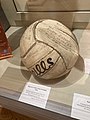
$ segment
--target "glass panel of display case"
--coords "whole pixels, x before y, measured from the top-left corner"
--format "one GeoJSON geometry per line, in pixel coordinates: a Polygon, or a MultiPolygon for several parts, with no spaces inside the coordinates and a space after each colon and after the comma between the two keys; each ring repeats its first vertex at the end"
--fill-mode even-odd
{"type": "Polygon", "coordinates": [[[15,6],[17,11],[21,12],[28,11],[70,11],[85,10],[89,10],[90,8],[90,0],[13,0],[15,6]]]}

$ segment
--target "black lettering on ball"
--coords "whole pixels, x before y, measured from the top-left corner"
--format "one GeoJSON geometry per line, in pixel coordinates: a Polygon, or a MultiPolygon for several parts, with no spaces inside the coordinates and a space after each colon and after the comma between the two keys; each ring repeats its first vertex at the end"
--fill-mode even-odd
{"type": "Polygon", "coordinates": [[[52,58],[48,58],[47,61],[47,63],[44,62],[46,61],[41,61],[40,64],[36,64],[35,67],[34,69],[33,67],[33,71],[37,74],[35,75],[40,75],[44,73],[51,68],[54,64],[52,61],[52,58]],[[48,66],[45,65],[48,63],[48,66]]]}
{"type": "Polygon", "coordinates": [[[52,62],[52,58],[48,58],[47,61],[48,64],[50,64],[49,67],[49,69],[51,65],[52,66],[55,64],[52,62]]]}

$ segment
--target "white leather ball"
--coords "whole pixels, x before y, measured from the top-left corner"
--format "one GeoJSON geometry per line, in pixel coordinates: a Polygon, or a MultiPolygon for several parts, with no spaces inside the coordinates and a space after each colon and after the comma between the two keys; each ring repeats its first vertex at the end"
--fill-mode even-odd
{"type": "Polygon", "coordinates": [[[20,41],[20,48],[22,61],[24,64],[32,73],[33,74],[40,78],[45,79],[53,79],[58,78],[64,75],[70,71],[75,64],[78,58],[79,54],[79,47],[77,41],[75,37],[69,29],[61,23],[55,20],[45,19],[43,20],[39,20],[35,22],[27,28],[22,37],[20,41]]]}

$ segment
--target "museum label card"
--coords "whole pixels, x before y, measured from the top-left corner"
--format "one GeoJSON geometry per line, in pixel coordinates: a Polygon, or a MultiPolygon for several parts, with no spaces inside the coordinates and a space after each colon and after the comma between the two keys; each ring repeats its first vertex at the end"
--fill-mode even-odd
{"type": "Polygon", "coordinates": [[[20,99],[19,97],[19,101],[29,104],[39,107],[44,108],[46,107],[46,105],[48,98],[51,88],[52,87],[49,87],[42,85],[37,84],[29,82],[27,82],[22,93],[21,94],[20,99]]]}
{"type": "Polygon", "coordinates": [[[88,96],[75,93],[74,94],[72,106],[71,117],[82,120],[90,120],[90,97],[88,96]]]}
{"type": "Polygon", "coordinates": [[[85,73],[90,74],[90,59],[85,58],[84,60],[85,68],[85,73]]]}

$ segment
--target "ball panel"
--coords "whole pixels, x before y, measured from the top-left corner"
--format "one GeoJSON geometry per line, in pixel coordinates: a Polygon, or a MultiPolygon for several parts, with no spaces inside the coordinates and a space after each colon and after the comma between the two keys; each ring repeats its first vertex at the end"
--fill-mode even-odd
{"type": "Polygon", "coordinates": [[[62,48],[60,50],[61,57],[62,55],[63,60],[65,63],[67,69],[68,69],[72,68],[72,65],[74,65],[76,61],[76,58],[78,58],[78,54],[67,50],[62,48]]]}
{"type": "Polygon", "coordinates": [[[53,79],[63,76],[61,75],[65,75],[62,73],[65,73],[66,69],[66,67],[64,63],[62,58],[60,56],[54,65],[55,66],[51,68],[53,69],[51,69],[47,72],[45,72],[47,73],[41,76],[40,77],[40,78],[47,79],[53,79]]]}
{"type": "Polygon", "coordinates": [[[73,39],[72,38],[72,37],[59,30],[58,31],[58,26],[55,26],[55,28],[52,27],[53,24],[46,26],[48,25],[43,24],[43,22],[41,23],[39,23],[36,28],[35,33],[36,37],[38,41],[41,41],[48,44],[54,48],[56,47],[57,51],[60,51],[59,46],[62,47],[67,50],[76,52],[77,54],[78,45],[77,45],[75,40],[73,39]]]}
{"type": "MultiPolygon", "coordinates": [[[[56,65],[58,60],[60,57],[60,56],[57,52],[53,50],[53,51],[48,54],[46,55],[48,56],[46,56],[39,61],[31,68],[29,70],[33,72],[33,74],[34,74],[40,77],[43,76],[45,76],[43,75],[49,72],[49,71],[53,71],[52,70],[55,66],[56,65]]],[[[67,68],[63,68],[64,70],[67,68]]],[[[55,72],[54,75],[55,77],[55,72]]]]}
{"type": "Polygon", "coordinates": [[[33,46],[33,43],[34,45],[36,41],[35,40],[33,36],[33,30],[32,32],[33,26],[32,24],[31,26],[27,28],[22,37],[20,41],[20,47],[21,57],[25,56],[25,55],[29,49],[33,46]]]}
{"type": "Polygon", "coordinates": [[[55,20],[45,19],[47,20],[43,20],[42,23],[43,25],[44,23],[46,27],[47,25],[47,29],[49,24],[52,28],[53,29],[59,28],[57,29],[60,31],[62,31],[67,34],[73,38],[75,38],[75,37],[70,30],[70,28],[69,30],[66,26],[59,22],[55,20]]]}
{"type": "Polygon", "coordinates": [[[20,45],[21,57],[24,57],[28,52],[35,44],[36,42],[35,35],[34,31],[35,33],[35,28],[38,23],[42,21],[37,21],[35,22],[27,28],[22,36],[20,41],[20,45]]]}
{"type": "Polygon", "coordinates": [[[34,65],[44,57],[48,55],[53,49],[48,46],[44,45],[46,44],[40,43],[36,43],[36,45],[29,51],[28,51],[27,55],[23,58],[22,59],[23,62],[26,67],[29,68],[33,66],[34,65]]]}
{"type": "Polygon", "coordinates": [[[79,55],[77,54],[73,54],[70,59],[67,69],[71,69],[75,64],[77,60],[79,55]]]}
{"type": "Polygon", "coordinates": [[[49,25],[51,28],[51,29],[55,30],[53,29],[57,30],[55,29],[59,30],[59,33],[61,31],[72,37],[74,40],[75,38],[74,34],[71,33],[73,32],[69,31],[71,30],[66,27],[66,26],[59,22],[55,20],[45,19],[47,20],[44,20],[40,22],[42,26],[43,24],[44,26],[42,27],[47,28],[48,28],[49,25]]]}

